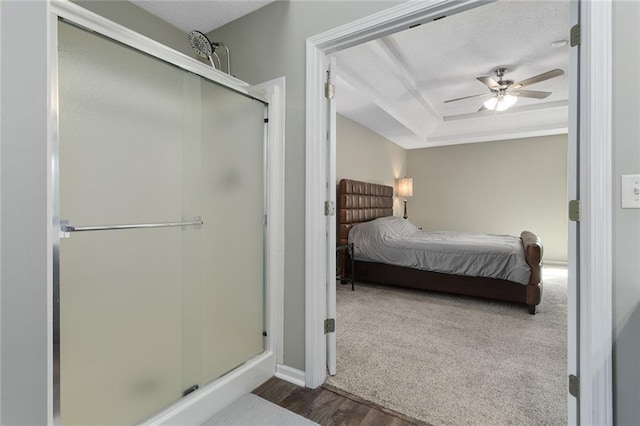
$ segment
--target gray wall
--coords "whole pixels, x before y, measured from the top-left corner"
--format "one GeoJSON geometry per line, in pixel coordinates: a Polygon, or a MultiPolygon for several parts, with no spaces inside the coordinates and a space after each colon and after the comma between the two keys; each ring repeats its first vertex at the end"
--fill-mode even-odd
{"type": "Polygon", "coordinates": [[[636,174],[640,172],[640,69],[640,1],[613,1],[613,100],[613,196],[613,268],[614,354],[614,413],[616,425],[637,425],[640,421],[640,209],[621,209],[620,178],[621,174],[636,174]]]}
{"type": "Polygon", "coordinates": [[[251,14],[241,18],[211,33],[210,38],[216,41],[227,42],[232,52],[232,73],[242,80],[255,84],[282,76],[286,77],[285,220],[285,300],[284,363],[290,367],[305,370],[305,279],[304,260],[305,154],[305,42],[307,38],[343,24],[356,20],[397,4],[397,2],[373,1],[343,1],[339,2],[319,1],[277,1],[251,14]]]}
{"type": "Polygon", "coordinates": [[[0,186],[0,272],[1,293],[0,318],[0,378],[1,408],[0,425],[24,424],[43,425],[47,423],[47,346],[48,324],[47,281],[50,277],[47,230],[47,213],[49,205],[47,198],[47,140],[48,132],[46,119],[49,108],[47,84],[48,79],[47,58],[47,3],[38,1],[30,2],[3,2],[0,17],[1,84],[0,186]]]}
{"type": "Polygon", "coordinates": [[[425,229],[517,235],[524,230],[529,230],[537,234],[544,243],[544,256],[547,261],[567,262],[567,135],[548,136],[408,150],[408,175],[414,179],[414,196],[408,201],[409,221],[425,229]]]}
{"type": "Polygon", "coordinates": [[[127,1],[101,0],[71,0],[84,8],[157,41],[191,57],[197,58],[187,39],[187,34],[181,30],[163,21],[157,17],[127,1]]]}
{"type": "MultiPolygon", "coordinates": [[[[341,115],[337,115],[336,158],[336,179],[338,183],[342,178],[395,186],[396,179],[407,175],[407,150],[351,120],[341,115]]],[[[402,204],[399,199],[394,198],[394,214],[402,216],[402,204]]],[[[341,101],[336,97],[337,102],[341,101]]]]}

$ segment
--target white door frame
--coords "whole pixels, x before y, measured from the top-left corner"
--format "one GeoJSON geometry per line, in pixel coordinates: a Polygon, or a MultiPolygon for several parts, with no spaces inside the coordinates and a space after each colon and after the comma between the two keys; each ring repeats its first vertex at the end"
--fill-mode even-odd
{"type": "MultiPolygon", "coordinates": [[[[579,253],[578,238],[580,227],[578,222],[568,221],[567,226],[568,245],[567,251],[567,374],[579,374],[579,293],[578,289],[579,277],[579,253]]],[[[578,115],[580,111],[579,98],[579,78],[569,78],[568,138],[567,145],[567,198],[571,200],[579,198],[578,153],[579,127],[579,119],[578,115]]],[[[567,397],[567,420],[569,425],[579,424],[579,402],[576,398],[567,397]]],[[[571,75],[579,69],[580,52],[581,48],[574,47],[569,49],[569,67],[568,74],[571,75]]],[[[571,1],[568,25],[572,26],[579,23],[579,16],[580,2],[571,1]]]]}
{"type": "MultiPolygon", "coordinates": [[[[48,77],[51,94],[50,113],[42,118],[56,117],[51,125],[48,143],[42,147],[47,149],[49,159],[56,155],[57,137],[57,19],[61,17],[105,36],[231,89],[268,103],[268,129],[265,138],[266,183],[265,208],[267,216],[265,239],[265,329],[267,333],[264,352],[250,359],[237,368],[178,401],[145,421],[144,424],[201,424],[222,408],[253,389],[274,375],[277,363],[283,363],[284,257],[284,171],[285,81],[283,77],[254,86],[216,70],[205,64],[85,9],[66,0],[51,1],[47,43],[49,50],[48,64],[50,69],[48,77]]],[[[59,399],[55,398],[59,390],[59,382],[53,374],[56,369],[55,350],[51,334],[48,341],[49,369],[48,412],[49,424],[59,424],[59,399]]],[[[59,219],[49,210],[48,230],[52,240],[52,258],[57,251],[60,228],[59,219]]],[[[48,195],[53,205],[55,187],[53,180],[53,171],[49,169],[48,195]]],[[[56,321],[50,312],[48,328],[52,334],[56,321]]],[[[54,282],[48,282],[48,294],[53,294],[54,282]]]]}
{"type": "MultiPolygon", "coordinates": [[[[333,213],[326,216],[326,226],[328,230],[335,230],[336,224],[335,208],[337,204],[336,195],[336,133],[336,102],[331,95],[330,99],[325,99],[327,113],[326,118],[328,132],[326,147],[327,156],[326,181],[327,182],[325,199],[330,202],[333,213]]],[[[335,253],[336,241],[336,232],[329,231],[327,235],[327,250],[326,254],[327,264],[326,268],[327,272],[326,302],[326,318],[336,318],[336,283],[335,276],[331,271],[336,271],[336,257],[335,253]]],[[[336,332],[326,334],[326,347],[327,367],[329,374],[336,375],[336,345],[336,332]]],[[[328,58],[326,83],[334,87],[336,80],[336,58],[328,58]]]]}
{"type": "Polygon", "coordinates": [[[580,109],[579,126],[581,219],[580,223],[579,344],[580,407],[579,423],[587,425],[607,425],[613,423],[612,348],[612,208],[612,3],[608,1],[595,1],[581,0],[580,5],[582,40],[580,54],[580,82],[579,97],[580,109]]]}
{"type": "MultiPolygon", "coordinates": [[[[581,396],[579,424],[612,424],[612,314],[611,295],[612,283],[611,228],[612,224],[611,183],[611,111],[612,107],[611,90],[611,3],[607,1],[581,1],[582,40],[580,64],[581,82],[579,91],[580,115],[580,140],[581,224],[582,234],[580,238],[580,358],[579,365],[581,396]]],[[[306,165],[305,284],[306,313],[305,334],[306,387],[315,388],[326,380],[326,341],[324,337],[323,323],[326,315],[326,279],[333,279],[329,271],[324,270],[327,239],[323,206],[326,189],[326,107],[323,88],[326,55],[446,15],[477,6],[482,2],[472,1],[435,0],[431,1],[410,1],[397,6],[307,39],[306,68],[306,165]]]]}

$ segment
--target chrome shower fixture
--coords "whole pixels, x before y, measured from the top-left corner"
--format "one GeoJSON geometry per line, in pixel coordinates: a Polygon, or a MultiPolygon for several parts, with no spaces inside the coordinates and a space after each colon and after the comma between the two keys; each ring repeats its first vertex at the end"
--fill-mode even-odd
{"type": "Polygon", "coordinates": [[[195,30],[188,33],[188,39],[192,47],[200,57],[209,59],[213,68],[216,69],[221,69],[221,62],[219,57],[215,51],[218,47],[222,47],[225,49],[227,57],[227,74],[231,75],[230,68],[230,52],[228,46],[221,42],[211,42],[206,35],[199,31],[195,30]],[[216,58],[218,63],[218,67],[216,67],[213,58],[216,58]]]}
{"type": "Polygon", "coordinates": [[[230,51],[228,47],[225,43],[221,42],[211,42],[212,46],[214,46],[214,49],[218,47],[222,47],[225,49],[227,58],[227,71],[226,71],[228,75],[231,75],[230,68],[230,51]]]}

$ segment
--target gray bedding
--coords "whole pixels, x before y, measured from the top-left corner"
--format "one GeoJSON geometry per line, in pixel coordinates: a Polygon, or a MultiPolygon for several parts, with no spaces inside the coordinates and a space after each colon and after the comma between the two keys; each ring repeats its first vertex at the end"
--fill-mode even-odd
{"type": "Polygon", "coordinates": [[[349,231],[349,243],[353,243],[356,259],[396,265],[450,274],[469,276],[497,278],[508,280],[526,285],[529,281],[530,269],[526,262],[521,239],[514,236],[451,232],[438,232],[422,231],[406,220],[399,217],[389,216],[358,224],[349,231]]]}

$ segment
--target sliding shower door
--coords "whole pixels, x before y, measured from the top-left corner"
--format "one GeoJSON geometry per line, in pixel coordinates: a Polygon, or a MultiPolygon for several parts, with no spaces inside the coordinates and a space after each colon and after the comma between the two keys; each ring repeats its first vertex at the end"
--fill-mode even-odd
{"type": "Polygon", "coordinates": [[[59,141],[58,156],[59,215],[63,232],[59,248],[59,378],[60,418],[62,424],[135,424],[264,351],[264,212],[265,104],[215,84],[196,75],[85,30],[59,22],[59,141]]]}
{"type": "Polygon", "coordinates": [[[207,223],[202,229],[202,292],[201,296],[202,342],[201,382],[207,382],[237,366],[239,360],[245,360],[263,351],[264,311],[264,217],[264,124],[265,106],[207,81],[202,81],[202,194],[202,214],[207,223]]]}

